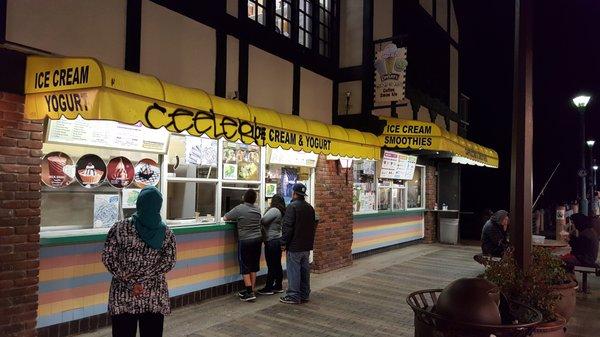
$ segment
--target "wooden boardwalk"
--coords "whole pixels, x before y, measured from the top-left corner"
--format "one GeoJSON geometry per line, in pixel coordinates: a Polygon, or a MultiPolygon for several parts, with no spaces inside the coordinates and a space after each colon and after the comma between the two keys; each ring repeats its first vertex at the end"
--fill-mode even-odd
{"type": "MultiPolygon", "coordinates": [[[[302,305],[285,305],[278,302],[277,296],[259,297],[255,303],[242,303],[232,295],[219,298],[177,310],[166,319],[165,336],[215,337],[226,336],[385,336],[413,336],[413,315],[405,300],[408,294],[419,289],[441,288],[457,278],[475,276],[482,272],[482,267],[475,263],[471,257],[478,251],[473,247],[456,247],[437,245],[417,245],[357,260],[352,267],[324,274],[313,275],[313,292],[310,303],[302,305]]],[[[569,326],[569,337],[600,337],[600,281],[593,276],[591,282],[592,294],[579,297],[577,311],[569,326]]],[[[110,336],[110,329],[104,329],[85,336],[110,336]]]]}

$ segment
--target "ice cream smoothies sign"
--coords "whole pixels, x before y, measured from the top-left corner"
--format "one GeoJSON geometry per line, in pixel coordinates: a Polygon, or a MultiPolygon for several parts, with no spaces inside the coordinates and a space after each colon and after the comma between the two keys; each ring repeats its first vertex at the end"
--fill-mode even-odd
{"type": "Polygon", "coordinates": [[[379,49],[376,53],[375,58],[375,83],[374,87],[375,91],[375,101],[382,102],[401,101],[405,99],[404,91],[405,73],[407,65],[406,57],[407,53],[406,48],[398,48],[393,42],[379,43],[379,49]]]}

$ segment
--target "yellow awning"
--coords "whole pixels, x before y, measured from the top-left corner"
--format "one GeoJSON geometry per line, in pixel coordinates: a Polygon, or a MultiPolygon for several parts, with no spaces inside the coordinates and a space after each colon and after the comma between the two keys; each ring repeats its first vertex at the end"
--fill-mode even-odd
{"type": "Polygon", "coordinates": [[[259,145],[356,158],[380,159],[380,144],[376,135],[348,129],[261,108],[249,106],[241,102],[210,95],[200,89],[186,88],[161,81],[155,77],[130,72],[104,65],[92,58],[56,58],[32,56],[27,59],[25,117],[31,119],[58,119],[63,116],[71,120],[79,116],[88,120],[110,120],[128,124],[142,122],[145,126],[157,129],[163,127],[172,132],[187,132],[192,135],[206,135],[214,139],[225,138],[231,141],[241,141],[248,144],[255,143],[259,145]]]}
{"type": "Polygon", "coordinates": [[[383,132],[379,137],[382,147],[421,150],[427,150],[452,153],[452,162],[456,163],[476,165],[497,168],[499,164],[499,160],[497,152],[493,150],[474,143],[454,134],[442,129],[434,123],[385,117],[379,117],[387,123],[383,132]]]}

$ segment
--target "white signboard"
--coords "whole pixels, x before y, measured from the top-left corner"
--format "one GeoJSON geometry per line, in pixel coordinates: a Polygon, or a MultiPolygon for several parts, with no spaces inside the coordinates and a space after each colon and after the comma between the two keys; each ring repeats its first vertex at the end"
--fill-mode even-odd
{"type": "Polygon", "coordinates": [[[48,126],[48,131],[47,142],[62,143],[73,145],[85,145],[99,147],[112,148],[157,153],[166,153],[169,133],[166,129],[151,129],[144,126],[140,123],[133,125],[124,124],[112,121],[97,120],[89,121],[79,117],[73,120],[69,120],[63,117],[58,120],[50,120],[48,126]]]}
{"type": "Polygon", "coordinates": [[[417,157],[391,151],[384,151],[382,161],[382,165],[380,174],[380,178],[388,179],[407,180],[412,180],[414,173],[416,165],[417,157]]]}
{"type": "Polygon", "coordinates": [[[270,164],[276,164],[294,166],[316,167],[318,156],[317,154],[291,150],[287,150],[279,148],[271,149],[270,164]]]}
{"type": "Polygon", "coordinates": [[[94,197],[94,207],[93,228],[106,228],[110,227],[118,220],[119,208],[119,195],[107,194],[95,194],[94,197]]]}
{"type": "Polygon", "coordinates": [[[407,66],[407,52],[406,48],[399,48],[392,42],[378,44],[379,50],[376,52],[374,64],[375,70],[375,84],[374,82],[375,93],[374,100],[377,102],[382,102],[403,101],[405,98],[405,74],[407,66]]]}

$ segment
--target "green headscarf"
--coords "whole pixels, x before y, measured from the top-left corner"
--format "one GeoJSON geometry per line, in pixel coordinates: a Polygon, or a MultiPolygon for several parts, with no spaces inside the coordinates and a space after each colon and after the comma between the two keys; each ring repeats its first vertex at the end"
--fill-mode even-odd
{"type": "Polygon", "coordinates": [[[138,197],[136,204],[136,211],[132,216],[132,220],[139,236],[143,241],[153,249],[160,250],[165,238],[166,226],[161,217],[160,212],[163,200],[160,192],[156,187],[148,186],[143,188],[138,197]]]}

